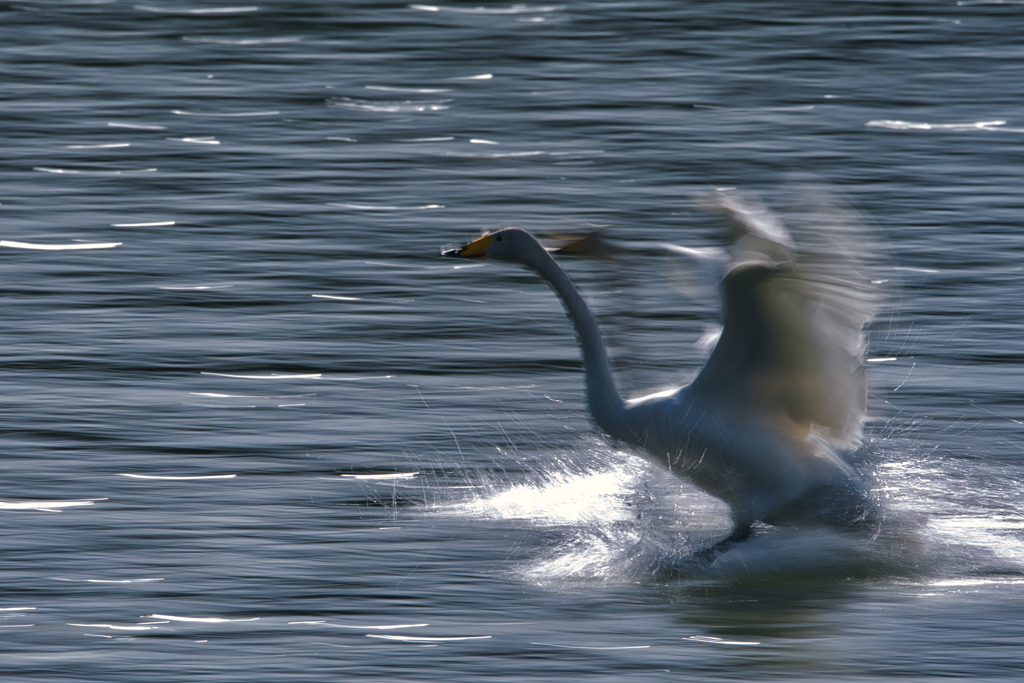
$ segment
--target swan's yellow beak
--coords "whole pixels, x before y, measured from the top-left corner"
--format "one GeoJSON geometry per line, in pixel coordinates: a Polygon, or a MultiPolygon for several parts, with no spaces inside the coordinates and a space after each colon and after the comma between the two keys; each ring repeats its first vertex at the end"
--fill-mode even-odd
{"type": "Polygon", "coordinates": [[[451,257],[468,258],[472,259],[485,257],[488,250],[491,245],[495,240],[494,235],[486,234],[460,248],[441,249],[441,257],[451,257]]]}

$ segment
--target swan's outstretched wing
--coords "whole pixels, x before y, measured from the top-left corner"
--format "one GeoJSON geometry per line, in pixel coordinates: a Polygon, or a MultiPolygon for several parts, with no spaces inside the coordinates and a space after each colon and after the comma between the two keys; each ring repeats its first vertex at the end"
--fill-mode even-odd
{"type": "Polygon", "coordinates": [[[795,241],[776,216],[762,205],[730,194],[718,194],[715,202],[735,227],[733,262],[722,283],[724,329],[721,338],[695,384],[742,419],[780,430],[798,439],[813,434],[845,449],[858,444],[866,405],[866,383],[862,366],[864,347],[862,328],[871,319],[880,301],[872,260],[878,256],[869,234],[852,213],[822,191],[805,191],[800,210],[787,217],[795,241]]]}
{"type": "Polygon", "coordinates": [[[710,305],[717,305],[719,300],[719,286],[727,271],[731,259],[725,250],[715,247],[692,248],[676,244],[630,241],[613,238],[603,227],[583,234],[558,234],[554,236],[557,246],[551,250],[554,254],[593,259],[610,260],[624,254],[646,254],[671,257],[664,268],[664,274],[674,289],[695,302],[710,305]]]}

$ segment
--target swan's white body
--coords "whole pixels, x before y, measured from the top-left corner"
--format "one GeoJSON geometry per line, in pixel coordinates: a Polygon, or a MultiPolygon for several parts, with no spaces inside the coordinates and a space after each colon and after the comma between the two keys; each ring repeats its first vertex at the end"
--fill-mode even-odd
{"type": "Polygon", "coordinates": [[[722,281],[723,334],[705,367],[690,385],[627,401],[618,393],[609,359],[594,316],[561,267],[534,237],[520,228],[505,228],[443,255],[469,258],[480,257],[524,265],[543,277],[559,296],[574,324],[585,367],[587,404],[596,423],[607,434],[642,449],[646,456],[729,504],[737,530],[745,530],[755,521],[785,525],[820,524],[854,526],[873,516],[870,497],[859,475],[835,451],[858,443],[866,392],[861,362],[861,327],[870,315],[873,301],[850,283],[837,278],[813,280],[798,270],[785,235],[758,234],[752,247],[749,234],[736,243],[733,264],[722,281]]]}

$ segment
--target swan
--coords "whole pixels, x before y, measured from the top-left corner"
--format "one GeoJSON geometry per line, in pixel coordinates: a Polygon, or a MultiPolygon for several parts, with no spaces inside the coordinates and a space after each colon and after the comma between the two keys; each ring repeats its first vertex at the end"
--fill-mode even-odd
{"type": "Polygon", "coordinates": [[[818,216],[828,216],[814,238],[798,249],[781,222],[767,208],[720,192],[713,201],[735,225],[731,261],[720,279],[723,333],[703,368],[690,384],[627,400],[620,395],[599,327],[585,300],[547,249],[530,232],[514,226],[487,233],[462,247],[442,249],[442,257],[491,260],[525,266],[545,280],[559,297],[575,329],[584,367],[587,405],[595,423],[606,435],[638,448],[641,454],[728,504],[734,526],[728,537],[697,554],[708,561],[749,536],[754,522],[778,526],[821,525],[843,529],[875,527],[880,513],[864,477],[839,455],[860,445],[867,390],[862,361],[865,348],[862,329],[874,313],[880,299],[853,247],[849,216],[818,210],[818,216]]]}

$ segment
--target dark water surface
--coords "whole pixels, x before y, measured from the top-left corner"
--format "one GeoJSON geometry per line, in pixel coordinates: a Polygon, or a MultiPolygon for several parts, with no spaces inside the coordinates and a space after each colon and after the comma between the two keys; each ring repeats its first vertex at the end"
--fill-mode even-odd
{"type": "MultiPolygon", "coordinates": [[[[52,2],[0,2],[0,303],[3,533],[0,560],[0,671],[5,681],[686,680],[1016,679],[1024,663],[1024,602],[1022,249],[1024,5],[1012,2],[861,2],[814,10],[798,2],[575,1],[516,5],[304,1],[237,5],[159,0],[52,2]],[[599,438],[585,413],[577,349],[560,304],[538,278],[512,267],[441,262],[437,248],[510,223],[550,233],[604,223],[623,238],[707,246],[724,244],[721,227],[692,201],[709,187],[737,187],[773,201],[793,172],[817,176],[844,194],[884,239],[890,278],[888,307],[870,328],[872,411],[862,458],[886,504],[893,530],[872,540],[767,528],[704,572],[679,563],[695,545],[729,529],[725,506],[599,438]]],[[[572,260],[565,265],[601,315],[624,383],[632,389],[687,380],[703,363],[696,344],[715,312],[677,295],[652,257],[622,266],[572,260]]]]}

